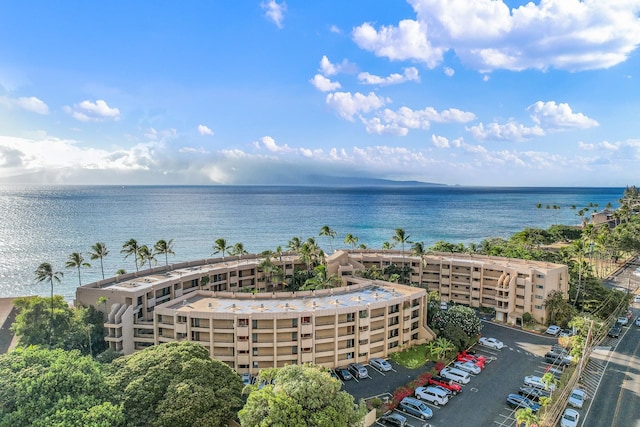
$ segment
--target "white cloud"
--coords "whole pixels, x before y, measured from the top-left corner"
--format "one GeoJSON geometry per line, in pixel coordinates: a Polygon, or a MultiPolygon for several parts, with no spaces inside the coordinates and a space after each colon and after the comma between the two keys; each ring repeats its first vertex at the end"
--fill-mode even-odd
{"type": "Polygon", "coordinates": [[[144,135],[146,139],[153,141],[166,141],[175,138],[177,135],[177,130],[173,128],[166,129],[162,130],[157,130],[154,128],[150,128],[145,131],[144,135]]]}
{"type": "Polygon", "coordinates": [[[538,126],[528,127],[513,121],[510,121],[504,124],[495,123],[495,122],[484,125],[483,123],[467,128],[467,130],[472,134],[475,139],[483,141],[487,140],[502,141],[508,141],[521,142],[534,137],[546,135],[545,134],[544,130],[538,126]]]}
{"type": "Polygon", "coordinates": [[[339,64],[334,64],[328,59],[326,55],[323,55],[320,62],[320,67],[319,71],[325,76],[330,76],[335,75],[339,73],[352,73],[356,71],[356,66],[345,59],[339,64]]]}
{"type": "Polygon", "coordinates": [[[475,114],[453,108],[445,110],[439,112],[431,107],[427,107],[421,110],[414,110],[408,107],[404,106],[396,110],[384,109],[383,111],[376,113],[376,117],[372,119],[361,119],[365,123],[367,132],[371,133],[400,135],[403,136],[407,134],[409,129],[420,129],[425,130],[430,128],[431,122],[444,123],[463,123],[471,121],[476,118],[475,114]]]}
{"type": "Polygon", "coordinates": [[[276,153],[279,152],[290,152],[295,151],[286,144],[281,146],[277,144],[273,138],[269,136],[265,136],[254,142],[254,146],[259,149],[263,147],[268,151],[276,153]]]}
{"type": "Polygon", "coordinates": [[[366,50],[372,51],[378,56],[387,57],[392,60],[417,60],[425,63],[431,69],[442,61],[444,50],[433,46],[427,38],[427,25],[413,20],[404,20],[399,22],[398,27],[382,26],[378,32],[370,23],[365,23],[353,30],[353,37],[356,44],[366,50]]]}
{"type": "Polygon", "coordinates": [[[335,92],[327,95],[326,99],[326,103],[337,111],[340,116],[350,121],[353,121],[354,115],[360,113],[366,113],[380,108],[390,101],[388,98],[384,98],[378,97],[375,93],[371,92],[367,95],[364,95],[358,92],[351,94],[351,92],[335,92]]]}
{"type": "Polygon", "coordinates": [[[455,70],[449,67],[444,67],[444,72],[446,76],[451,77],[455,74],[455,70]]]}
{"type": "Polygon", "coordinates": [[[261,8],[266,10],[265,14],[279,29],[283,29],[284,12],[285,14],[287,7],[286,2],[278,3],[274,0],[270,0],[261,3],[261,8]]]}
{"type": "Polygon", "coordinates": [[[197,128],[199,134],[205,136],[205,135],[210,136],[214,135],[214,133],[210,128],[205,125],[201,124],[199,124],[197,128]]]}
{"type": "Polygon", "coordinates": [[[316,74],[310,81],[311,84],[319,90],[323,92],[334,91],[342,87],[339,82],[333,82],[328,78],[320,74],[316,74]]]}
{"type": "Polygon", "coordinates": [[[27,97],[11,98],[3,96],[0,96],[0,104],[4,104],[11,108],[12,107],[16,107],[24,110],[43,115],[49,114],[49,109],[48,105],[37,97],[27,97]]]}
{"type": "Polygon", "coordinates": [[[97,100],[95,103],[88,100],[85,100],[78,104],[74,104],[73,108],[65,105],[64,110],[77,120],[84,122],[94,121],[115,120],[119,120],[120,116],[120,112],[118,108],[110,108],[104,100],[97,100]]]}
{"type": "Polygon", "coordinates": [[[432,134],[431,139],[432,144],[437,147],[440,148],[450,148],[449,141],[446,137],[442,136],[438,136],[434,134],[432,134]]]}
{"type": "Polygon", "coordinates": [[[340,28],[337,25],[333,24],[332,24],[329,29],[331,33],[341,34],[342,32],[340,28]]]}
{"type": "Polygon", "coordinates": [[[403,74],[394,73],[386,77],[380,77],[366,72],[358,73],[358,79],[361,83],[365,84],[385,86],[402,83],[408,81],[415,81],[419,83],[420,79],[418,71],[415,67],[409,67],[404,69],[403,74]]]}
{"type": "Polygon", "coordinates": [[[531,117],[533,121],[544,129],[553,131],[564,130],[573,128],[584,129],[594,127],[599,125],[597,121],[588,117],[581,113],[573,113],[571,108],[568,104],[564,103],[557,104],[553,101],[544,102],[538,101],[530,106],[526,109],[531,113],[531,117]]]}
{"type": "Polygon", "coordinates": [[[444,52],[453,51],[465,65],[484,72],[500,69],[514,70],[555,68],[573,71],[608,68],[625,61],[640,44],[640,21],[637,17],[640,10],[638,0],[620,1],[547,0],[529,2],[513,9],[502,0],[408,0],[417,15],[415,20],[402,20],[395,26],[383,26],[376,30],[369,22],[354,28],[353,37],[359,47],[392,60],[413,60],[422,62],[431,68],[442,62],[444,52]]]}

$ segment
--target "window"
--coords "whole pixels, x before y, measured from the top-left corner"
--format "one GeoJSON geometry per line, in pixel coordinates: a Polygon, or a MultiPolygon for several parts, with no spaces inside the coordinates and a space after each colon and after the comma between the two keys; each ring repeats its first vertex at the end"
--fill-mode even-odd
{"type": "Polygon", "coordinates": [[[539,295],[535,295],[535,298],[538,299],[544,299],[543,296],[539,295]]]}
{"type": "Polygon", "coordinates": [[[355,343],[354,339],[350,339],[346,341],[348,342],[347,343],[346,347],[349,348],[355,347],[354,346],[354,341],[355,343]]]}
{"type": "Polygon", "coordinates": [[[394,330],[389,331],[389,339],[393,338],[398,336],[398,329],[394,329],[394,330]]]}
{"type": "Polygon", "coordinates": [[[177,323],[186,323],[187,319],[186,316],[177,316],[177,323]]]}
{"type": "Polygon", "coordinates": [[[544,289],[544,285],[538,285],[540,284],[536,285],[536,288],[539,289],[544,289]]]}
{"type": "Polygon", "coordinates": [[[399,304],[394,305],[390,306],[389,307],[389,314],[391,314],[399,312],[399,304]]]}
{"type": "Polygon", "coordinates": [[[258,321],[256,320],[252,320],[252,328],[258,328],[258,321]]]}
{"type": "Polygon", "coordinates": [[[293,320],[292,318],[292,327],[297,327],[298,325],[298,319],[294,318],[293,320]]]}
{"type": "Polygon", "coordinates": [[[539,305],[535,305],[535,309],[540,310],[542,310],[543,307],[539,305]]]}
{"type": "Polygon", "coordinates": [[[195,341],[200,341],[200,332],[196,331],[192,331],[192,340],[195,341]]]}
{"type": "Polygon", "coordinates": [[[355,330],[354,326],[348,326],[347,329],[347,334],[352,335],[350,334],[354,334],[355,330]]]}
{"type": "Polygon", "coordinates": [[[359,313],[359,317],[362,318],[366,318],[368,317],[368,313],[367,310],[360,310],[359,313]]]}
{"type": "Polygon", "coordinates": [[[238,336],[238,341],[245,342],[243,341],[248,341],[248,336],[238,336]]]}
{"type": "Polygon", "coordinates": [[[258,335],[257,333],[253,333],[252,336],[252,341],[254,342],[258,342],[258,335]]]}
{"type": "Polygon", "coordinates": [[[190,320],[192,320],[192,327],[200,327],[200,319],[198,318],[194,318],[190,320]]]}
{"type": "Polygon", "coordinates": [[[301,324],[306,325],[306,324],[310,324],[311,322],[311,318],[307,316],[306,317],[302,317],[301,320],[301,324]]]}
{"type": "Polygon", "coordinates": [[[298,353],[298,347],[296,346],[292,346],[292,354],[294,354],[294,355],[298,353]]]}
{"type": "Polygon", "coordinates": [[[298,336],[297,332],[292,332],[292,336],[291,340],[293,341],[297,341],[298,337],[298,336]]]}
{"type": "Polygon", "coordinates": [[[388,349],[392,349],[393,348],[398,347],[398,342],[396,341],[392,342],[391,341],[388,345],[388,349]]]}
{"type": "Polygon", "coordinates": [[[259,369],[259,362],[255,361],[253,363],[253,368],[257,369],[258,367],[259,369]]]}
{"type": "Polygon", "coordinates": [[[242,318],[243,319],[238,319],[238,326],[243,327],[249,326],[248,325],[248,319],[242,318]]]}
{"type": "Polygon", "coordinates": [[[398,316],[394,316],[389,319],[389,326],[393,326],[398,324],[399,322],[399,318],[398,316]]]}
{"type": "Polygon", "coordinates": [[[346,316],[346,321],[349,322],[355,321],[354,320],[354,313],[347,313],[346,316]]]}
{"type": "Polygon", "coordinates": [[[253,356],[258,356],[258,349],[257,347],[253,347],[252,352],[253,356]]]}

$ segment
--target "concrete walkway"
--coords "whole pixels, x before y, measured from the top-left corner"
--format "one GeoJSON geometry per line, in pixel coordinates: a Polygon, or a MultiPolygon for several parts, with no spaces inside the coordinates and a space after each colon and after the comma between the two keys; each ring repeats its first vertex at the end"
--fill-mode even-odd
{"type": "Polygon", "coordinates": [[[15,347],[17,340],[14,335],[10,330],[10,327],[14,321],[17,314],[13,304],[14,298],[0,298],[0,354],[4,354],[9,350],[15,347]]]}

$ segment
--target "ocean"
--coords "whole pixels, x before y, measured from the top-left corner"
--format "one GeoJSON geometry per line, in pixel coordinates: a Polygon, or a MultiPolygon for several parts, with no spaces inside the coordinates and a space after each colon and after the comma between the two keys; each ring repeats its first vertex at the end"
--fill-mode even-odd
{"type": "MultiPolygon", "coordinates": [[[[579,225],[578,210],[595,203],[601,211],[609,204],[616,209],[625,188],[506,188],[411,186],[378,187],[213,186],[0,186],[0,297],[32,295],[49,296],[50,283],[35,283],[34,272],[41,262],[50,262],[56,270],[64,273],[61,283],[55,285],[54,292],[72,301],[79,282],[77,270],[64,268],[67,258],[73,252],[81,252],[92,267],[82,269],[80,278],[83,284],[101,279],[100,260],[90,261],[88,252],[95,242],[104,242],[110,252],[104,260],[105,276],[113,276],[118,269],[135,270],[133,259],[124,259],[120,252],[124,243],[132,238],[151,247],[160,239],[173,239],[175,256],[169,256],[169,263],[212,257],[215,239],[224,238],[230,246],[239,242],[252,254],[281,246],[284,250],[292,237],[299,237],[302,241],[312,236],[326,252],[330,252],[331,240],[318,234],[325,224],[338,233],[332,247],[345,249],[344,236],[350,233],[369,248],[380,248],[385,241],[391,242],[396,228],[403,228],[411,241],[422,241],[427,247],[440,240],[466,244],[494,237],[506,238],[526,227],[546,228],[553,224],[579,225]]],[[[164,264],[164,257],[158,256],[158,265],[164,264]]]]}

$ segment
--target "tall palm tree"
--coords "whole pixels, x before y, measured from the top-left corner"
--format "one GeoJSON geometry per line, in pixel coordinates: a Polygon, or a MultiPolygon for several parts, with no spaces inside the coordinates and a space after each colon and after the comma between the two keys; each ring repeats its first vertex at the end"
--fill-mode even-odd
{"type": "Polygon", "coordinates": [[[241,256],[249,253],[248,252],[248,251],[244,249],[244,244],[239,242],[229,248],[229,254],[233,256],[241,256]]]}
{"type": "Polygon", "coordinates": [[[401,244],[403,262],[403,266],[404,268],[405,260],[405,243],[411,243],[409,240],[410,236],[406,234],[405,230],[401,228],[397,228],[395,231],[395,235],[391,237],[394,241],[401,244]]]}
{"type": "Polygon", "coordinates": [[[302,244],[301,240],[297,237],[294,237],[289,241],[287,246],[290,251],[294,252],[298,252],[301,248],[302,244]]]}
{"type": "Polygon", "coordinates": [[[124,244],[120,254],[125,254],[124,260],[130,256],[133,255],[135,263],[136,271],[139,271],[138,260],[138,251],[139,247],[138,242],[134,239],[130,239],[124,244]]]}
{"type": "Polygon", "coordinates": [[[157,262],[156,258],[155,258],[154,254],[147,245],[143,245],[138,248],[138,252],[137,256],[140,262],[140,266],[144,266],[145,262],[149,264],[149,269],[152,269],[152,264],[156,264],[157,262]]]}
{"type": "Polygon", "coordinates": [[[35,272],[36,282],[40,283],[45,281],[49,281],[51,286],[50,307],[49,332],[49,349],[52,345],[53,321],[53,316],[54,312],[53,303],[53,298],[54,280],[56,283],[60,283],[64,273],[59,271],[55,271],[50,263],[45,262],[39,265],[35,272]]]}
{"type": "Polygon", "coordinates": [[[326,236],[330,238],[330,247],[332,253],[333,251],[333,241],[337,235],[338,234],[327,225],[326,225],[324,226],[323,226],[319,234],[319,236],[326,236]]]}
{"type": "Polygon", "coordinates": [[[217,238],[219,239],[216,239],[212,248],[213,249],[213,253],[211,254],[215,255],[219,253],[222,253],[222,257],[224,260],[225,254],[230,248],[230,247],[227,243],[226,239],[222,238],[217,238]]]}
{"type": "Polygon", "coordinates": [[[525,427],[530,427],[530,426],[539,422],[538,416],[533,412],[531,408],[521,408],[516,411],[515,417],[518,427],[525,423],[525,427]]]}
{"type": "Polygon", "coordinates": [[[91,246],[91,249],[89,253],[91,260],[100,259],[101,269],[103,281],[105,277],[103,263],[103,258],[109,254],[109,252],[104,242],[98,242],[91,246]]]}
{"type": "Polygon", "coordinates": [[[85,262],[84,258],[82,254],[78,252],[74,252],[70,254],[68,259],[65,265],[66,268],[77,268],[78,274],[79,286],[81,286],[81,267],[88,268],[92,266],[89,263],[85,262]]]}
{"type": "Polygon", "coordinates": [[[170,254],[175,256],[175,252],[173,250],[173,238],[168,241],[160,239],[154,246],[154,250],[155,254],[160,255],[164,255],[165,257],[166,266],[168,266],[168,255],[170,254]]]}
{"type": "Polygon", "coordinates": [[[349,233],[345,236],[344,241],[345,242],[343,243],[351,245],[354,250],[358,242],[358,237],[350,233],[349,233]]]}

